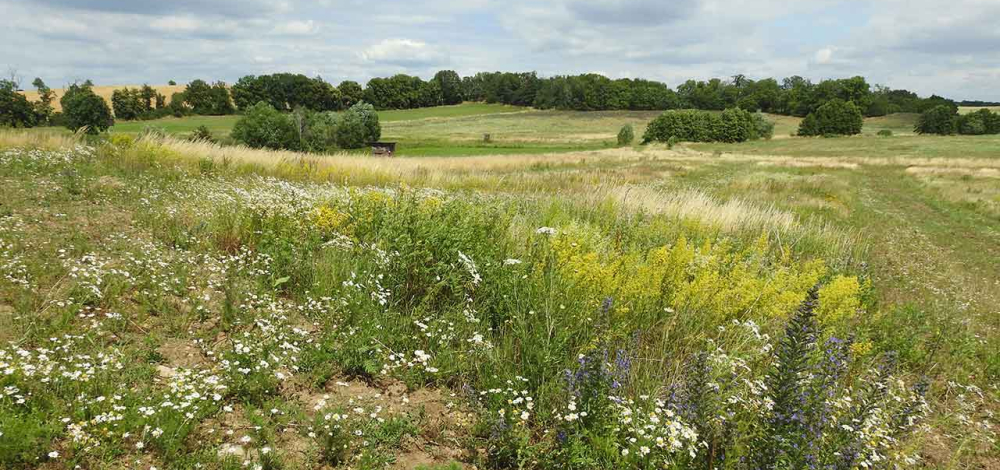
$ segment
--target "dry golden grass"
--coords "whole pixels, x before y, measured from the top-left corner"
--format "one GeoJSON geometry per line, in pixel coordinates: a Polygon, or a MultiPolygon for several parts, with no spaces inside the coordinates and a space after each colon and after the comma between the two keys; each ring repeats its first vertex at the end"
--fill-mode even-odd
{"type": "MultiPolygon", "coordinates": [[[[770,233],[790,244],[806,239],[821,242],[836,252],[846,252],[856,244],[856,235],[798,217],[769,203],[735,198],[719,199],[699,190],[665,189],[656,183],[669,177],[670,171],[740,159],[768,164],[780,164],[854,168],[857,162],[846,164],[826,159],[722,155],[718,156],[683,148],[654,147],[641,149],[625,148],[541,155],[399,158],[375,158],[365,155],[344,153],[318,155],[221,145],[203,141],[190,141],[167,137],[139,141],[133,148],[135,152],[154,151],[159,158],[193,166],[200,161],[211,161],[213,165],[226,166],[238,172],[271,175],[281,178],[351,185],[404,185],[456,190],[477,190],[500,194],[535,195],[542,197],[557,197],[587,205],[611,202],[624,210],[658,214],[696,223],[726,233],[770,233]]],[[[78,141],[73,136],[12,130],[0,131],[0,146],[38,146],[50,148],[71,146],[78,141]]]]}
{"type": "Polygon", "coordinates": [[[80,142],[79,136],[60,131],[47,129],[43,130],[35,129],[30,131],[24,130],[0,129],[0,146],[5,147],[23,147],[53,149],[68,148],[72,147],[80,142]]]}
{"type": "MultiPolygon", "coordinates": [[[[111,86],[94,86],[93,89],[95,93],[105,99],[110,105],[111,101],[111,96],[114,90],[127,87],[131,89],[134,88],[141,88],[141,85],[115,85],[111,86]]],[[[173,93],[184,91],[186,85],[151,85],[157,92],[166,96],[168,101],[173,93]]],[[[55,111],[61,111],[61,105],[59,101],[65,91],[64,87],[59,89],[52,89],[56,94],[53,104],[55,111]]],[[[34,90],[25,90],[23,93],[29,101],[36,101],[38,98],[38,93],[34,90]]]]}

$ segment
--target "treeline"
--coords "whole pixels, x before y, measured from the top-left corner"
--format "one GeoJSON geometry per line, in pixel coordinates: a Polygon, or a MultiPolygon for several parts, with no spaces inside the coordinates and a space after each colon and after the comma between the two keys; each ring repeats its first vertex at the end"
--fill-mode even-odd
{"type": "MultiPolygon", "coordinates": [[[[712,110],[739,109],[802,117],[815,113],[825,104],[834,100],[853,104],[863,116],[880,116],[900,112],[921,113],[941,105],[957,111],[958,103],[939,96],[922,98],[913,92],[869,84],[863,77],[825,80],[815,83],[798,75],[777,81],[773,78],[754,80],[742,75],[703,81],[689,80],[672,89],[662,82],[640,79],[611,79],[597,74],[565,75],[543,78],[532,72],[484,72],[464,77],[451,70],[442,70],[429,80],[403,74],[369,80],[365,86],[353,81],[345,81],[336,86],[318,77],[287,73],[244,76],[231,86],[223,82],[191,81],[183,91],[166,98],[147,85],[140,88],[116,90],[112,98],[113,111],[119,120],[154,119],[168,115],[181,116],[192,114],[221,115],[242,112],[263,101],[279,112],[287,112],[302,108],[317,112],[342,111],[362,101],[372,104],[377,110],[416,108],[476,101],[550,109],[590,111],[603,110],[666,110],[683,109],[712,110]]],[[[0,82],[0,125],[22,127],[51,124],[60,116],[51,111],[52,92],[38,78],[41,100],[30,104],[18,93],[16,84],[0,82]]]]}
{"type": "Polygon", "coordinates": [[[193,82],[181,96],[171,99],[171,107],[176,113],[222,114],[243,110],[264,101],[280,112],[303,108],[319,112],[344,110],[361,101],[372,104],[378,110],[420,108],[474,101],[549,109],[589,111],[606,110],[665,110],[678,109],[721,110],[733,108],[777,114],[806,117],[831,100],[851,101],[867,118],[901,112],[920,113],[941,104],[957,108],[957,103],[939,96],[923,98],[912,92],[871,85],[862,77],[826,80],[816,83],[799,76],[778,80],[772,78],[753,80],[742,75],[704,81],[689,80],[673,89],[661,82],[641,79],[612,79],[596,74],[588,74],[542,78],[535,73],[483,72],[465,78],[450,70],[442,70],[429,80],[403,74],[369,80],[365,86],[353,81],[345,81],[335,86],[318,77],[312,78],[299,74],[247,75],[228,88],[221,81],[211,86],[213,97],[209,105],[208,92],[198,93],[191,90],[206,90],[210,87],[200,79],[193,82]],[[227,90],[233,103],[227,107],[227,90]]]}
{"type": "Polygon", "coordinates": [[[38,92],[39,97],[37,101],[31,102],[19,91],[19,84],[13,80],[0,79],[0,127],[7,127],[22,128],[51,125],[53,120],[61,117],[54,110],[53,102],[55,98],[55,93],[44,82],[41,78],[36,78],[32,83],[38,92]]]}
{"type": "Polygon", "coordinates": [[[957,110],[949,106],[941,105],[922,113],[915,127],[915,132],[923,134],[953,135],[951,134],[974,135],[1000,134],[1000,114],[987,109],[982,109],[963,115],[958,114],[957,110]]]}
{"type": "Polygon", "coordinates": [[[113,125],[114,119],[107,102],[91,90],[93,85],[89,80],[82,83],[75,83],[69,86],[60,98],[61,112],[55,112],[53,104],[56,95],[39,77],[32,81],[39,94],[39,100],[30,103],[25,96],[19,92],[18,83],[12,80],[0,80],[0,127],[26,128],[40,126],[64,126],[75,131],[85,129],[90,133],[102,132],[113,125]]]}
{"type": "Polygon", "coordinates": [[[232,101],[228,86],[222,81],[211,84],[199,79],[189,83],[182,92],[172,93],[168,104],[166,96],[157,92],[147,84],[133,90],[127,87],[113,91],[111,99],[115,117],[121,120],[144,120],[157,119],[171,115],[178,117],[195,114],[200,115],[221,115],[234,114],[236,109],[232,101]]]}

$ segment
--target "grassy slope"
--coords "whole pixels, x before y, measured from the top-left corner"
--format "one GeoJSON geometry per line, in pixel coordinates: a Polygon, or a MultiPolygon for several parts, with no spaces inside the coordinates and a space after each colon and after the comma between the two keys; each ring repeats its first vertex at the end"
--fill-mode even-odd
{"type": "MultiPolygon", "coordinates": [[[[429,162],[425,171],[457,174],[455,184],[472,186],[492,177],[497,190],[505,191],[526,179],[539,182],[532,190],[557,192],[566,197],[591,191],[596,183],[650,187],[663,195],[696,188],[724,201],[743,200],[775,207],[858,235],[864,256],[851,262],[872,275],[881,303],[874,317],[885,325],[886,337],[894,336],[904,361],[918,372],[942,374],[961,380],[974,380],[985,372],[1000,371],[996,354],[1000,275],[1000,199],[995,175],[1000,168],[1000,136],[898,136],[887,138],[864,136],[845,138],[786,138],[735,145],[704,144],[684,145],[672,152],[658,147],[540,156],[552,163],[513,158],[426,160],[435,162],[468,161],[470,165],[439,168],[429,162]],[[515,160],[511,167],[485,168],[504,160],[515,160]]],[[[385,135],[432,154],[469,154],[479,148],[486,152],[522,149],[527,152],[601,148],[623,122],[635,122],[638,131],[656,113],[573,113],[532,111],[522,113],[419,120],[386,120],[385,135]],[[499,143],[494,147],[479,147],[475,141],[489,131],[499,143]]],[[[894,116],[867,120],[866,135],[886,127],[901,135],[912,123],[912,116],[894,116]]],[[[795,118],[783,118],[777,128],[793,129],[795,118]]],[[[804,249],[799,241],[789,240],[800,253],[804,249]]],[[[404,165],[415,160],[402,159],[392,162],[404,165]]]]}
{"type": "MultiPolygon", "coordinates": [[[[192,132],[201,125],[206,125],[215,134],[219,136],[228,135],[239,116],[234,114],[226,116],[194,116],[179,118],[171,117],[148,121],[126,121],[118,122],[112,130],[116,132],[134,133],[139,132],[148,126],[161,128],[171,134],[184,134],[192,132]]],[[[405,110],[395,110],[383,111],[379,113],[380,121],[384,123],[399,121],[439,118],[452,118],[475,115],[520,112],[523,108],[496,104],[474,103],[465,103],[461,105],[405,110]]]]}

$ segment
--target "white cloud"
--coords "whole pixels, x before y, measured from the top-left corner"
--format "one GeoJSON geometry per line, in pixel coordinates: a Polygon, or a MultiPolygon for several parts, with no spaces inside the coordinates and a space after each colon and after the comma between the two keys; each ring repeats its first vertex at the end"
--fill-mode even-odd
{"type": "Polygon", "coordinates": [[[159,31],[175,33],[180,32],[195,32],[203,25],[200,21],[192,17],[164,16],[153,20],[149,25],[153,29],[159,31]]]}
{"type": "Polygon", "coordinates": [[[380,42],[370,46],[360,53],[360,57],[365,61],[401,65],[408,65],[415,66],[441,63],[445,61],[445,56],[442,52],[422,41],[406,39],[385,39],[380,42]]]}
{"type": "Polygon", "coordinates": [[[318,30],[318,28],[313,20],[308,20],[306,21],[289,21],[276,26],[273,31],[275,34],[295,36],[303,36],[315,34],[318,30]]]}
{"type": "Polygon", "coordinates": [[[820,64],[828,64],[831,62],[833,55],[834,51],[831,47],[827,47],[819,50],[815,52],[814,59],[815,63],[820,64]]]}
{"type": "Polygon", "coordinates": [[[1000,14],[1000,2],[993,0],[829,0],[789,3],[783,0],[545,0],[379,0],[375,11],[366,0],[220,0],[207,5],[197,0],[159,1],[141,0],[0,0],[6,27],[0,31],[0,57],[26,75],[39,76],[55,84],[87,77],[104,84],[179,81],[200,78],[233,82],[242,75],[280,72],[319,74],[331,81],[350,79],[364,82],[371,77],[403,73],[429,78],[438,68],[453,68],[463,75],[492,70],[537,71],[542,76],[603,70],[614,77],[629,76],[662,80],[673,86],[689,78],[705,79],[742,73],[754,78],[802,75],[813,80],[858,75],[892,87],[958,98],[1000,100],[1000,29],[994,25],[1000,14]]]}

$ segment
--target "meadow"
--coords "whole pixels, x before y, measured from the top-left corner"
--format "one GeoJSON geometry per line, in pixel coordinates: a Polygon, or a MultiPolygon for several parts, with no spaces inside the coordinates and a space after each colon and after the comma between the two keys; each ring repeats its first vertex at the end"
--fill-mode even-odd
{"type": "Polygon", "coordinates": [[[187,141],[184,135],[203,123],[224,136],[233,119],[203,117],[119,124],[109,137],[86,138],[46,130],[0,131],[0,467],[7,468],[694,468],[995,468],[1000,460],[997,437],[1000,388],[1000,140],[995,136],[916,136],[913,114],[868,119],[860,137],[792,138],[798,119],[776,116],[775,139],[738,144],[614,145],[615,134],[627,122],[641,130],[659,113],[542,111],[495,105],[466,105],[381,113],[384,140],[400,141],[402,158],[375,158],[362,154],[307,155],[187,141]],[[166,137],[138,136],[147,123],[167,129],[166,137]]]}

